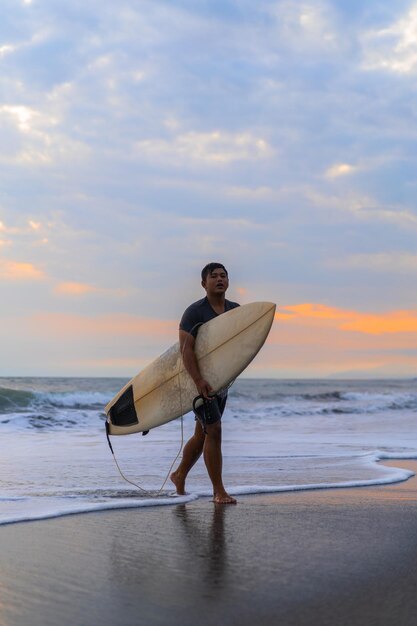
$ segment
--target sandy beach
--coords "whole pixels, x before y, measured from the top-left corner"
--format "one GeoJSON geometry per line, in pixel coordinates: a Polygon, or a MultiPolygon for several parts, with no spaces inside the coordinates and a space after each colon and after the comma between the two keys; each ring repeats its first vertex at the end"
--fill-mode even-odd
{"type": "MultiPolygon", "coordinates": [[[[417,570],[415,566],[417,543],[417,477],[395,485],[367,488],[322,490],[240,498],[237,506],[216,506],[207,498],[184,505],[74,515],[50,520],[9,525],[0,529],[1,562],[0,579],[0,624],[10,626],[70,624],[74,625],[193,624],[372,625],[410,626],[416,623],[417,605],[417,570]]],[[[392,461],[392,465],[417,471],[417,461],[392,461]]]]}

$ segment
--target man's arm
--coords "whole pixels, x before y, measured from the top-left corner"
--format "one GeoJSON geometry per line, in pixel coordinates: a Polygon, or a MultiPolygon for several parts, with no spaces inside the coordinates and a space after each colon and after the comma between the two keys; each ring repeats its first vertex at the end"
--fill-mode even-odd
{"type": "Polygon", "coordinates": [[[201,375],[194,349],[195,345],[195,338],[188,332],[181,330],[179,332],[180,349],[185,367],[193,380],[197,388],[199,394],[208,399],[210,393],[213,391],[210,385],[201,375]]]}

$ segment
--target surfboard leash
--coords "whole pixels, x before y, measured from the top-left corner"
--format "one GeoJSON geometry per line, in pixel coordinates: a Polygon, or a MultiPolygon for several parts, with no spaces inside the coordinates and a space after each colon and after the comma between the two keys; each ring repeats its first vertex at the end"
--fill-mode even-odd
{"type": "Polygon", "coordinates": [[[109,425],[106,419],[105,425],[106,435],[108,444],[110,448],[114,461],[119,472],[121,476],[125,481],[139,489],[141,491],[149,495],[153,495],[151,493],[136,483],[127,478],[122,471],[119,465],[110,440],[109,431],[109,425]]]}
{"type": "Polygon", "coordinates": [[[127,478],[124,474],[119,465],[110,440],[109,431],[109,425],[106,419],[105,425],[107,441],[113,457],[116,466],[118,470],[121,477],[128,483],[134,486],[147,495],[152,498],[159,496],[163,489],[167,481],[172,469],[178,458],[182,450],[184,437],[183,434],[183,415],[181,415],[181,445],[179,450],[174,460],[171,465],[167,475],[162,485],[156,493],[150,491],[144,488],[140,485],[133,481],[127,478]]]}

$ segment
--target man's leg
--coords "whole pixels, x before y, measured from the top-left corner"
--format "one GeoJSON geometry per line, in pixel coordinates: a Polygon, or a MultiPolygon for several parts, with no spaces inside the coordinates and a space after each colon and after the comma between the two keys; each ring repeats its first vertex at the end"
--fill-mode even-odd
{"type": "Polygon", "coordinates": [[[182,460],[176,471],[171,474],[171,480],[174,484],[178,495],[185,495],[185,480],[190,470],[200,457],[203,451],[205,436],[203,429],[200,423],[196,421],[194,436],[192,436],[184,447],[182,460]]]}
{"type": "Polygon", "coordinates": [[[213,501],[217,503],[231,503],[235,504],[236,500],[227,493],[224,487],[222,479],[222,458],[221,443],[222,439],[221,434],[221,420],[211,425],[206,426],[207,432],[204,443],[204,459],[209,476],[213,485],[213,501]]]}

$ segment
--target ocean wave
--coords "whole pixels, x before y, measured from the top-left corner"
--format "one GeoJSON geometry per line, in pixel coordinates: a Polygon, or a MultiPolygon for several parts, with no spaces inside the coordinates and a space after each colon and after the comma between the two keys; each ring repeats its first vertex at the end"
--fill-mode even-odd
{"type": "Polygon", "coordinates": [[[246,397],[242,394],[234,394],[230,396],[229,406],[235,414],[248,415],[270,415],[287,417],[292,416],[351,415],[370,415],[380,413],[387,413],[407,411],[412,412],[417,412],[417,393],[382,393],[360,392],[330,391],[328,392],[295,394],[287,395],[283,394],[269,395],[258,394],[246,397]]]}
{"type": "Polygon", "coordinates": [[[340,391],[333,391],[329,392],[313,393],[300,394],[298,397],[304,400],[315,401],[337,401],[344,400],[346,394],[340,391]]]}
{"type": "Polygon", "coordinates": [[[31,408],[41,410],[51,408],[60,408],[82,410],[95,410],[102,409],[108,403],[112,396],[111,393],[89,391],[53,392],[41,392],[22,390],[18,390],[4,387],[0,389],[0,414],[22,412],[26,411],[31,408]]]}
{"type": "Polygon", "coordinates": [[[21,409],[23,410],[30,406],[34,399],[36,394],[33,392],[0,387],[0,414],[21,409]]]}
{"type": "Polygon", "coordinates": [[[62,411],[56,410],[50,414],[35,412],[17,412],[0,415],[0,424],[6,432],[21,431],[29,430],[58,431],[71,429],[78,430],[88,430],[100,428],[105,420],[105,416],[104,411],[91,410],[89,411],[62,411]]]}
{"type": "Polygon", "coordinates": [[[40,404],[58,408],[89,409],[99,409],[104,407],[110,400],[112,396],[102,392],[68,392],[64,393],[36,393],[36,402],[40,404]]]}
{"type": "Polygon", "coordinates": [[[358,404],[359,408],[366,409],[372,412],[376,411],[385,410],[395,411],[396,410],[404,410],[408,409],[413,410],[417,410],[417,394],[411,393],[382,393],[360,392],[347,392],[343,394],[345,400],[354,402],[358,404]]]}

